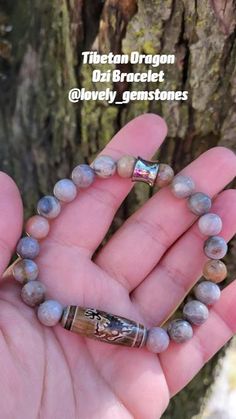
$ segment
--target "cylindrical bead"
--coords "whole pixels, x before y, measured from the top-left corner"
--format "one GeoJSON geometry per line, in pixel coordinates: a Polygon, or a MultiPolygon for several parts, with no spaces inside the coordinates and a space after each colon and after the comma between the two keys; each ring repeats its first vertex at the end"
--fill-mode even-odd
{"type": "Polygon", "coordinates": [[[203,274],[205,278],[212,281],[216,283],[223,281],[226,278],[227,274],[227,268],[225,264],[220,260],[208,260],[205,264],[203,270],[203,274]]]}
{"type": "Polygon", "coordinates": [[[200,325],[204,323],[207,319],[209,314],[208,309],[205,304],[201,303],[202,302],[195,300],[193,300],[186,303],[183,308],[183,315],[186,320],[195,325],[200,325]]]}
{"type": "Polygon", "coordinates": [[[56,198],[63,202],[70,202],[74,200],[77,194],[77,189],[73,181],[69,179],[61,179],[56,183],[54,187],[53,192],[56,198]]]}
{"type": "Polygon", "coordinates": [[[144,345],[147,337],[147,329],[141,324],[137,322],[115,315],[98,310],[89,308],[84,308],[76,306],[68,306],[64,311],[61,322],[63,327],[66,329],[84,336],[108,343],[132,347],[140,347],[144,345]]]}
{"type": "Polygon", "coordinates": [[[204,251],[207,257],[208,257],[212,259],[219,259],[223,258],[226,254],[228,249],[228,246],[226,242],[223,237],[217,236],[212,236],[207,239],[204,244],[204,251]]]}
{"type": "Polygon", "coordinates": [[[85,164],[80,164],[73,169],[71,176],[73,181],[77,187],[82,188],[86,188],[90,186],[93,182],[95,178],[95,173],[93,169],[89,165],[85,164]]]}
{"type": "Polygon", "coordinates": [[[145,160],[140,157],[137,157],[135,165],[133,171],[132,177],[132,181],[144,182],[145,183],[149,184],[150,186],[154,186],[159,169],[160,166],[158,162],[150,161],[145,160]]]}
{"type": "Polygon", "coordinates": [[[24,283],[31,280],[35,280],[38,276],[39,271],[37,265],[33,260],[29,259],[18,259],[20,260],[16,261],[12,267],[12,273],[16,281],[17,281],[23,284],[24,283]]]}
{"type": "Polygon", "coordinates": [[[46,218],[39,215],[35,215],[35,216],[30,217],[26,223],[26,225],[25,230],[27,234],[34,238],[38,240],[45,238],[48,235],[50,227],[48,220],[46,218]]]}
{"type": "Polygon", "coordinates": [[[61,206],[59,201],[58,200],[58,199],[53,196],[48,195],[43,197],[39,200],[39,201],[37,205],[37,210],[39,214],[49,219],[53,219],[57,217],[59,214],[61,210],[61,206]]]}
{"type": "Polygon", "coordinates": [[[195,286],[194,291],[195,296],[198,300],[207,305],[211,305],[218,301],[220,297],[221,293],[219,286],[212,282],[208,281],[204,281],[195,286]]]}
{"type": "Polygon", "coordinates": [[[33,259],[37,257],[39,253],[40,249],[40,247],[38,242],[36,239],[27,236],[20,239],[17,245],[16,251],[18,255],[22,258],[29,259],[33,259]]]}
{"type": "Polygon", "coordinates": [[[201,192],[196,192],[198,193],[195,193],[188,198],[188,206],[191,211],[192,212],[196,215],[202,215],[206,213],[210,210],[212,204],[211,199],[209,196],[201,192]]]}
{"type": "Polygon", "coordinates": [[[169,185],[171,182],[174,176],[174,173],[173,169],[169,165],[161,163],[159,169],[155,182],[155,185],[159,187],[163,187],[169,185]]]}

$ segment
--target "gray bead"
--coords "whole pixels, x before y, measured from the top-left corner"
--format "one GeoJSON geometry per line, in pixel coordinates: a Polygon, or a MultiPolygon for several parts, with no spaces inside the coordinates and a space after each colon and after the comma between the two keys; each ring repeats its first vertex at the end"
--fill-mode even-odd
{"type": "Polygon", "coordinates": [[[89,165],[85,164],[80,164],[73,169],[71,176],[74,183],[80,188],[86,188],[90,186],[93,182],[95,178],[95,173],[93,169],[89,165]]]}
{"type": "Polygon", "coordinates": [[[210,209],[212,204],[211,199],[209,196],[201,192],[196,192],[198,193],[195,193],[188,198],[188,206],[191,211],[195,214],[197,215],[201,215],[207,213],[210,209]]]}
{"type": "Polygon", "coordinates": [[[204,251],[207,257],[208,257],[212,259],[219,259],[223,258],[226,254],[228,249],[228,246],[226,242],[222,237],[218,236],[212,236],[207,239],[204,244],[204,251]]]}
{"type": "Polygon", "coordinates": [[[14,277],[18,282],[23,283],[24,283],[31,280],[35,280],[37,277],[39,272],[37,264],[32,260],[28,259],[20,259],[13,265],[12,269],[12,273],[14,277]]]}
{"type": "Polygon", "coordinates": [[[40,305],[37,312],[38,318],[43,325],[48,326],[53,326],[57,324],[60,320],[62,316],[63,312],[63,306],[58,302],[54,300],[47,300],[41,304],[40,305]]]}
{"type": "Polygon", "coordinates": [[[40,249],[40,247],[38,242],[36,239],[27,236],[20,239],[17,245],[16,251],[18,255],[22,258],[29,259],[33,259],[38,256],[40,249]]]}
{"type": "Polygon", "coordinates": [[[77,194],[77,189],[73,181],[69,179],[61,179],[55,184],[53,192],[56,198],[64,202],[70,202],[74,200],[77,194]]]}
{"type": "Polygon", "coordinates": [[[164,351],[168,348],[169,344],[169,337],[167,333],[163,328],[157,327],[153,327],[148,330],[146,345],[146,346],[149,351],[155,353],[160,353],[164,351]]]}
{"type": "Polygon", "coordinates": [[[114,174],[116,170],[116,164],[115,160],[111,157],[106,155],[100,155],[102,156],[98,156],[94,161],[91,166],[94,170],[97,176],[104,178],[108,178],[114,175],[114,174]]]}
{"type": "Polygon", "coordinates": [[[58,200],[58,199],[53,196],[43,196],[39,201],[37,206],[37,210],[40,215],[42,215],[47,218],[51,219],[56,218],[59,214],[61,210],[61,206],[59,201],[58,200]]]}
{"type": "Polygon", "coordinates": [[[203,303],[207,305],[211,305],[218,301],[220,298],[221,292],[219,286],[214,283],[210,281],[204,281],[195,286],[194,290],[194,294],[197,299],[203,303]]]}
{"type": "Polygon", "coordinates": [[[205,235],[211,236],[219,234],[222,228],[222,221],[220,217],[217,214],[209,213],[201,216],[198,221],[198,226],[201,233],[205,235]]]}
{"type": "Polygon", "coordinates": [[[21,297],[24,302],[28,305],[32,307],[36,306],[44,301],[45,291],[45,287],[40,281],[34,280],[36,281],[30,281],[26,283],[23,287],[21,291],[21,297]]]}
{"type": "Polygon", "coordinates": [[[167,330],[169,335],[172,340],[178,343],[182,343],[192,338],[193,334],[193,330],[190,324],[190,323],[185,320],[180,319],[176,319],[172,321],[171,321],[168,326],[168,330],[167,330]]]}
{"type": "Polygon", "coordinates": [[[186,303],[183,308],[183,315],[186,320],[195,325],[200,325],[204,323],[207,319],[209,314],[208,309],[204,304],[199,301],[195,300],[193,300],[186,303]]]}
{"type": "Polygon", "coordinates": [[[174,178],[171,185],[171,189],[174,195],[178,198],[184,198],[189,196],[194,192],[195,188],[195,184],[193,180],[193,179],[188,176],[182,175],[183,174],[179,174],[174,177],[174,178]]]}

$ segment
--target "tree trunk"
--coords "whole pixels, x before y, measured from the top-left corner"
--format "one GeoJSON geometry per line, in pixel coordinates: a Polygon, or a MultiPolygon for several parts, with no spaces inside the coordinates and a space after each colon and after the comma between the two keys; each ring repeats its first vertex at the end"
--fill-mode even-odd
{"type": "MultiPolygon", "coordinates": [[[[69,175],[72,165],[84,161],[90,161],[120,127],[134,117],[145,112],[159,113],[166,119],[169,129],[168,138],[160,153],[161,160],[171,163],[175,170],[180,169],[205,150],[216,145],[224,145],[236,150],[235,134],[236,116],[236,60],[235,25],[236,19],[235,0],[217,0],[213,1],[197,0],[190,2],[186,0],[105,0],[34,0],[11,0],[7,2],[0,0],[0,155],[1,169],[13,176],[23,195],[27,215],[31,214],[40,195],[48,193],[57,179],[69,175]],[[92,87],[91,78],[92,66],[82,64],[81,51],[91,49],[93,45],[104,53],[128,53],[134,50],[148,54],[176,54],[177,65],[166,68],[165,90],[189,90],[189,100],[185,102],[131,102],[126,105],[107,105],[101,102],[82,102],[77,106],[68,101],[67,93],[73,87],[92,87]]],[[[172,400],[164,418],[188,419],[198,412],[201,399],[212,380],[216,358],[208,364],[189,386],[172,400]]],[[[148,192],[142,185],[137,185],[116,216],[111,232],[118,227],[124,219],[146,200],[148,192]]],[[[152,90],[158,87],[153,84],[118,83],[114,86],[106,83],[120,94],[125,90],[152,90]]],[[[231,272],[235,271],[235,242],[231,242],[231,257],[227,257],[231,272]]],[[[144,71],[149,68],[145,65],[128,65],[121,70],[144,71]]],[[[98,82],[92,89],[104,89],[98,82]]]]}

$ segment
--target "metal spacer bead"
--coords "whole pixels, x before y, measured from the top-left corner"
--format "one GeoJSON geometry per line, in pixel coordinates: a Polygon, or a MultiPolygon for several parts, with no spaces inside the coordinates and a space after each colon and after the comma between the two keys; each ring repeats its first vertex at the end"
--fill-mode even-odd
{"type": "Polygon", "coordinates": [[[160,165],[157,161],[149,161],[145,160],[138,156],[134,167],[132,177],[131,179],[134,183],[134,181],[143,182],[149,184],[149,186],[153,187],[155,183],[156,177],[157,177],[160,165]]]}

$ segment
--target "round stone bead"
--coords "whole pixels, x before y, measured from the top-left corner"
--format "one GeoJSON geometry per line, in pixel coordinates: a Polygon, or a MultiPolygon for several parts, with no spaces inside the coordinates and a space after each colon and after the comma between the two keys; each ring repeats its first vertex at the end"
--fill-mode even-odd
{"type": "Polygon", "coordinates": [[[219,236],[212,236],[207,239],[204,244],[204,251],[207,257],[211,258],[212,259],[220,259],[224,257],[226,255],[228,248],[226,241],[221,237],[219,236]]]}
{"type": "Polygon", "coordinates": [[[30,217],[26,223],[25,230],[27,234],[34,238],[38,240],[45,238],[48,235],[50,227],[49,223],[47,219],[39,215],[35,215],[35,216],[30,217]]]}
{"type": "Polygon", "coordinates": [[[169,337],[167,333],[163,328],[157,327],[153,327],[148,330],[146,345],[146,346],[149,351],[155,353],[160,353],[164,351],[168,348],[169,344],[169,337]]]}
{"type": "Polygon", "coordinates": [[[12,268],[12,273],[15,279],[16,280],[22,284],[28,281],[35,280],[38,276],[38,272],[39,272],[37,264],[32,260],[28,259],[21,259],[15,263],[12,268]]]}
{"type": "Polygon", "coordinates": [[[114,175],[116,170],[116,164],[115,160],[111,157],[106,155],[100,155],[102,156],[98,156],[94,161],[91,166],[94,170],[97,176],[101,177],[102,178],[108,178],[114,175]]]}
{"type": "Polygon", "coordinates": [[[61,206],[60,203],[57,198],[56,198],[52,196],[43,196],[39,201],[37,206],[37,210],[39,214],[49,219],[51,219],[56,218],[59,214],[61,210],[61,206]]]}
{"type": "Polygon", "coordinates": [[[201,302],[207,305],[211,305],[218,301],[220,298],[221,292],[219,286],[212,282],[208,281],[204,281],[194,287],[194,294],[197,299],[201,302]]]}
{"type": "Polygon", "coordinates": [[[203,270],[203,274],[205,278],[212,281],[216,283],[223,281],[226,278],[227,274],[227,268],[225,264],[222,261],[218,260],[208,260],[205,264],[203,270]]]}
{"type": "Polygon", "coordinates": [[[198,226],[200,231],[202,234],[211,236],[219,234],[222,229],[222,221],[220,217],[216,214],[210,213],[206,214],[205,214],[199,218],[198,222],[198,226]]]}
{"type": "Polygon", "coordinates": [[[16,251],[19,257],[26,259],[33,259],[37,257],[39,253],[40,249],[40,248],[39,244],[37,240],[31,237],[24,237],[20,239],[17,245],[16,251]]]}
{"type": "Polygon", "coordinates": [[[184,198],[188,197],[194,192],[195,188],[195,184],[193,180],[189,176],[181,175],[183,174],[179,174],[175,176],[172,182],[171,187],[173,193],[175,197],[180,198],[184,198]]]}
{"type": "Polygon", "coordinates": [[[86,188],[90,186],[93,182],[95,178],[95,173],[94,171],[89,165],[85,164],[80,164],[74,168],[71,175],[72,179],[76,186],[77,186],[81,188],[86,188]]]}
{"type": "Polygon", "coordinates": [[[46,326],[53,326],[57,324],[60,320],[62,316],[63,312],[63,307],[60,303],[55,300],[45,300],[38,308],[37,315],[40,322],[46,326]]]}
{"type": "Polygon", "coordinates": [[[32,307],[34,307],[39,304],[40,304],[44,301],[45,291],[45,287],[40,281],[36,280],[34,281],[30,281],[26,283],[23,287],[21,291],[21,297],[24,302],[28,305],[32,307]]]}
{"type": "Polygon", "coordinates": [[[205,304],[201,303],[202,302],[195,300],[193,300],[186,303],[183,308],[183,315],[186,320],[195,325],[200,325],[204,323],[207,319],[209,314],[208,309],[205,304]]]}
{"type": "Polygon", "coordinates": [[[73,181],[69,179],[61,179],[55,184],[53,192],[56,198],[64,202],[70,202],[74,200],[77,194],[77,189],[73,181]]]}
{"type": "Polygon", "coordinates": [[[132,156],[127,155],[120,158],[117,163],[117,172],[120,177],[125,178],[131,178],[133,173],[134,166],[136,161],[136,158],[132,156]]]}
{"type": "Polygon", "coordinates": [[[212,204],[211,199],[209,196],[201,192],[196,192],[198,193],[195,193],[188,198],[188,206],[191,211],[192,212],[197,215],[201,215],[207,213],[210,209],[212,204]]]}
{"type": "Polygon", "coordinates": [[[159,187],[163,187],[169,185],[173,179],[174,175],[174,171],[173,170],[169,165],[165,164],[160,164],[159,170],[155,181],[155,185],[159,187]]]}
{"type": "Polygon", "coordinates": [[[192,338],[193,334],[193,330],[190,324],[190,323],[185,320],[180,319],[176,319],[172,321],[171,321],[168,326],[168,330],[167,330],[169,335],[172,340],[178,343],[182,343],[192,338]]]}

